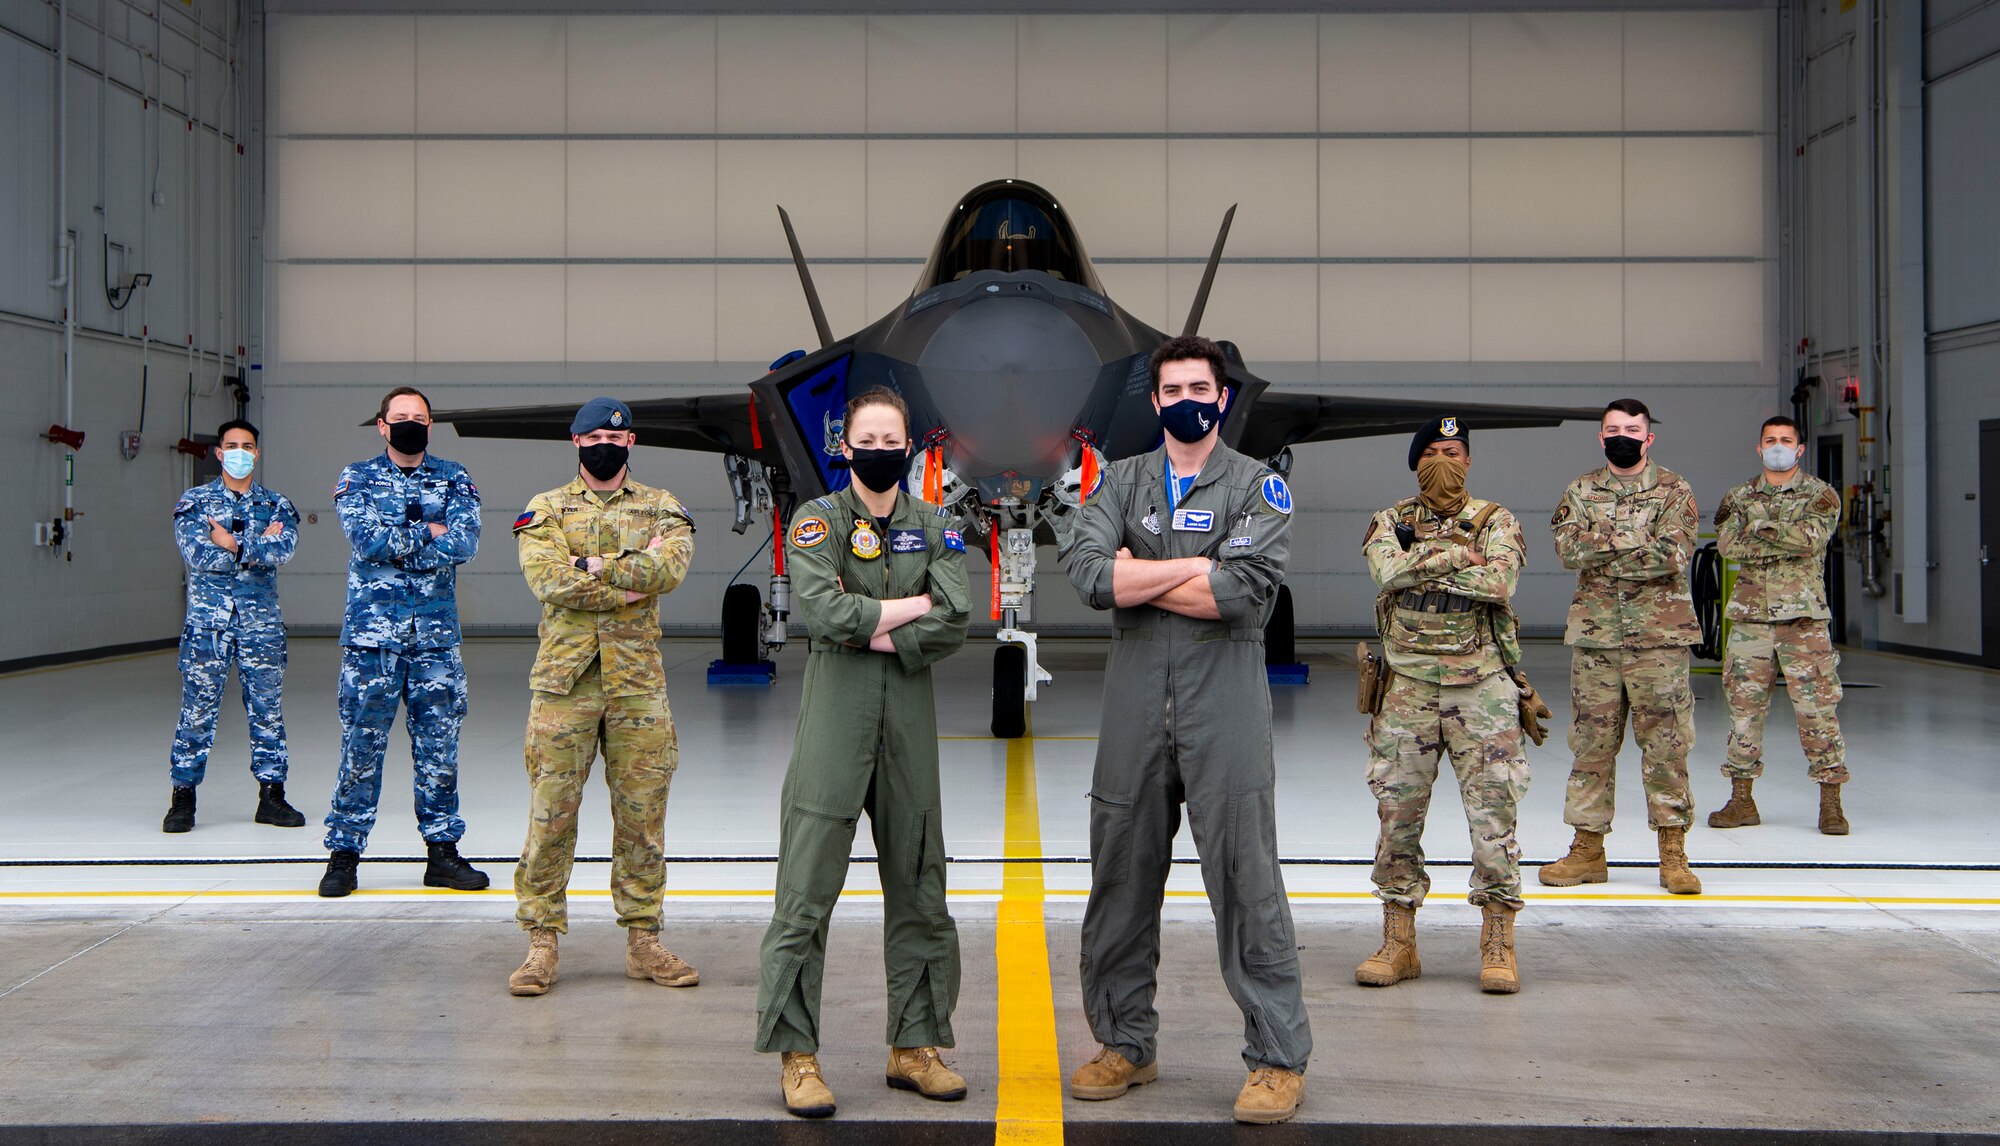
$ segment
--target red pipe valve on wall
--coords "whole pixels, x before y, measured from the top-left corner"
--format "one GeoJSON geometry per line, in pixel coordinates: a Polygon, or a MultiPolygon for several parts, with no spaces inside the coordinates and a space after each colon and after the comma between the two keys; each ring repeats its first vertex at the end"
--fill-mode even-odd
{"type": "Polygon", "coordinates": [[[82,449],[85,438],[85,432],[68,428],[57,424],[52,424],[43,436],[48,441],[61,444],[72,450],[82,449]]]}

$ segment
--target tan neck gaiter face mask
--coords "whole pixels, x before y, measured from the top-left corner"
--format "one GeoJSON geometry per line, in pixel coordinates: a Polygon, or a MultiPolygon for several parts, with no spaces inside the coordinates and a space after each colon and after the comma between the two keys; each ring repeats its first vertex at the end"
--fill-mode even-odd
{"type": "Polygon", "coordinates": [[[1468,466],[1466,461],[1446,455],[1433,455],[1419,460],[1418,479],[1422,504],[1436,514],[1447,517],[1456,516],[1468,502],[1465,480],[1468,466]]]}

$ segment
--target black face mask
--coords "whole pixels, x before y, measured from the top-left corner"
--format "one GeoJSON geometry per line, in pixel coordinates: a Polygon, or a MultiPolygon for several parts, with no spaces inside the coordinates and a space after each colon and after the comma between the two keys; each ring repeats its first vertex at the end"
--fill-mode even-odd
{"type": "Polygon", "coordinates": [[[853,448],[849,468],[856,481],[869,490],[878,493],[885,493],[894,489],[903,478],[910,461],[907,449],[873,449],[853,448]]]}
{"type": "Polygon", "coordinates": [[[1612,465],[1622,469],[1631,467],[1639,463],[1644,455],[1644,439],[1622,436],[1613,436],[1603,440],[1603,449],[1608,460],[1612,465]]]}
{"type": "Polygon", "coordinates": [[[581,465],[590,476],[599,481],[608,481],[617,475],[627,464],[630,450],[625,446],[613,443],[597,443],[580,447],[578,452],[581,465]]]}
{"type": "Polygon", "coordinates": [[[1193,444],[1206,438],[1221,423],[1222,408],[1220,402],[1201,402],[1189,397],[1159,408],[1159,416],[1165,431],[1184,443],[1193,444]]]}
{"type": "Polygon", "coordinates": [[[389,444],[392,449],[404,455],[416,455],[424,453],[427,447],[429,427],[423,423],[411,420],[388,423],[389,444]]]}

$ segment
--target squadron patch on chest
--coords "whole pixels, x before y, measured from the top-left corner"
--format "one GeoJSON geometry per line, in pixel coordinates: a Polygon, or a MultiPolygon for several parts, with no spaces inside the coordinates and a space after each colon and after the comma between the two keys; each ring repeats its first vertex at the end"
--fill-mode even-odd
{"type": "Polygon", "coordinates": [[[895,529],[890,531],[889,540],[889,550],[894,553],[904,553],[923,552],[927,550],[927,542],[923,531],[918,529],[895,529]]]}
{"type": "Polygon", "coordinates": [[[882,539],[871,526],[857,525],[850,537],[850,549],[856,557],[865,560],[873,560],[879,558],[882,552],[882,539]]]}

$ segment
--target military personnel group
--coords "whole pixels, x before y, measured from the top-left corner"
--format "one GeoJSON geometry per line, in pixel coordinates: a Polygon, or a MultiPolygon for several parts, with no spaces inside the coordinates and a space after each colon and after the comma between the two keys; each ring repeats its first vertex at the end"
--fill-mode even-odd
{"type": "MultiPolygon", "coordinates": [[[[1213,912],[1222,978],[1244,1016],[1246,1078],[1232,1110],[1239,1122],[1282,1122],[1299,1108],[1312,1041],[1278,853],[1264,628],[1288,563],[1293,501],[1283,477],[1222,443],[1225,363],[1214,342],[1182,336],[1151,356],[1161,447],[1109,465],[1062,536],[1061,557],[1078,594],[1113,623],[1101,732],[1090,790],[1091,887],[1080,934],[1082,1005],[1100,1050],[1070,1077],[1073,1098],[1105,1101],[1158,1078],[1156,993],[1162,896],[1184,806],[1213,912]]],[[[869,816],[883,889],[889,1086],[947,1102],[965,1097],[967,1083],[943,1061],[960,984],[959,938],[948,906],[931,665],[962,646],[970,614],[963,539],[951,515],[903,490],[912,441],[903,399],[878,387],[847,403],[842,448],[852,482],[795,510],[785,537],[796,607],[811,636],[795,743],[779,800],[780,841],[774,910],[761,945],[755,1047],[781,1056],[780,1095],[792,1115],[831,1116],[836,1100],[817,1060],[827,936],[860,816],[869,816]]],[[[613,811],[611,890],[632,978],[692,988],[699,972],[661,944],[665,805],[679,756],[659,649],[659,598],[681,584],[693,554],[694,521],[677,498],[629,477],[633,414],[622,401],[594,398],[570,424],[579,469],[567,483],[533,498],[512,525],[523,575],[542,607],[526,737],[529,825],[513,884],[529,952],[507,981],[513,996],[540,996],[555,986],[583,787],[600,753],[613,811]]],[[[1468,493],[1471,425],[1442,416],[1416,433],[1407,457],[1418,491],[1373,516],[1362,540],[1383,651],[1360,648],[1367,776],[1381,819],[1372,878],[1383,907],[1383,943],[1354,973],[1375,988],[1420,976],[1415,919],[1429,889],[1421,840],[1441,755],[1457,775],[1472,845],[1471,903],[1482,908],[1480,991],[1518,992],[1513,920],[1524,904],[1515,816],[1530,779],[1523,738],[1541,744],[1548,710],[1522,673],[1513,595],[1527,549],[1514,514],[1468,493]]],[[[415,388],[395,388],[376,411],[385,451],[342,470],[332,495],[350,550],[338,691],[342,737],[319,895],[350,895],[379,803],[387,733],[400,703],[412,741],[416,818],[428,848],[426,886],[478,891],[489,879],[459,856],[458,742],[468,706],[454,576],[480,544],[479,493],[463,467],[429,452],[430,404],[415,388]]],[[[1538,872],[1551,887],[1606,882],[1616,755],[1630,719],[1661,886],[1678,895],[1702,891],[1686,855],[1693,728],[1688,649],[1701,639],[1688,581],[1700,521],[1690,483],[1653,459],[1654,424],[1643,403],[1623,398],[1606,406],[1597,432],[1606,463],[1570,483],[1552,520],[1558,557],[1578,575],[1565,640],[1573,648],[1566,821],[1576,832],[1568,854],[1538,872]]],[[[1730,800],[1707,820],[1716,829],[1755,826],[1765,716],[1782,673],[1828,835],[1848,833],[1839,794],[1847,778],[1822,563],[1842,508],[1838,493],[1802,471],[1800,427],[1774,416],[1755,435],[1761,475],[1730,490],[1714,514],[1719,553],[1737,565],[1724,667],[1730,800]]],[[[258,824],[303,826],[285,794],[287,759],[281,702],[286,646],[273,575],[293,555],[300,515],[289,500],[255,482],[257,429],[235,419],[217,434],[223,476],[182,496],[173,513],[189,586],[166,832],[191,831],[228,666],[236,663],[249,722],[258,824]]]]}

